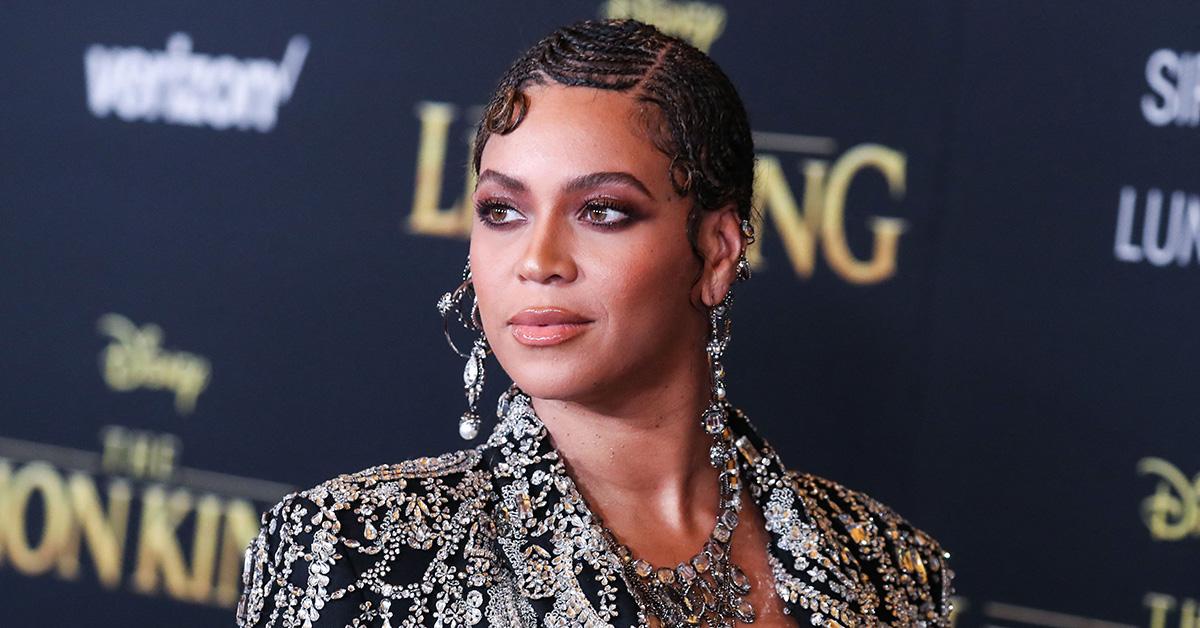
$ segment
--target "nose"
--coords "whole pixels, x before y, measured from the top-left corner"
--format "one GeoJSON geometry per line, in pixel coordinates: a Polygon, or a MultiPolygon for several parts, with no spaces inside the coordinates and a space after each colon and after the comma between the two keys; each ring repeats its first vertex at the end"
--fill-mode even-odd
{"type": "Polygon", "coordinates": [[[573,282],[578,274],[573,253],[573,238],[559,217],[551,216],[546,219],[535,222],[534,228],[530,230],[530,238],[523,255],[518,263],[517,273],[522,280],[540,283],[573,282]]]}

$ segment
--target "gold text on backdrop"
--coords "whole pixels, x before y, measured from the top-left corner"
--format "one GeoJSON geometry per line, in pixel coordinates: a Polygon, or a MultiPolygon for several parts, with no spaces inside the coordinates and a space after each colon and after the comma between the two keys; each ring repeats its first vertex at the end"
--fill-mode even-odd
{"type": "Polygon", "coordinates": [[[684,39],[701,51],[709,52],[713,43],[723,32],[726,24],[727,12],[724,7],[713,3],[694,1],[679,2],[668,0],[608,0],[602,3],[598,12],[601,17],[610,18],[631,18],[654,25],[664,32],[684,39]]]}
{"type": "MultiPolygon", "coordinates": [[[[183,467],[161,468],[142,459],[158,446],[178,447],[178,439],[171,435],[149,433],[109,426],[102,431],[103,453],[0,437],[0,566],[30,578],[52,573],[65,580],[79,580],[85,552],[100,585],[115,589],[123,582],[139,593],[164,596],[181,601],[231,607],[236,603],[244,549],[258,532],[260,507],[254,501],[270,503],[290,490],[288,486],[183,467]],[[126,548],[132,543],[133,565],[125,565],[126,548]],[[110,474],[113,469],[140,470],[139,474],[110,474]]],[[[159,453],[159,461],[174,457],[159,453]]]]}
{"type": "Polygon", "coordinates": [[[1149,592],[1144,596],[1143,603],[1150,611],[1149,628],[1165,628],[1177,626],[1181,628],[1193,628],[1200,623],[1200,603],[1195,599],[1186,597],[1181,599],[1163,593],[1149,592]]]}
{"type": "MultiPolygon", "coordinates": [[[[907,161],[903,152],[882,145],[870,143],[855,146],[833,159],[806,158],[801,162],[804,188],[802,202],[798,202],[777,152],[832,152],[836,143],[827,138],[775,133],[755,133],[757,143],[778,149],[758,154],[754,188],[754,205],[770,218],[774,231],[778,233],[795,274],[805,280],[814,276],[818,244],[829,267],[840,278],[849,283],[863,285],[880,283],[896,275],[900,236],[907,229],[907,221],[894,217],[870,216],[865,224],[874,237],[871,257],[861,258],[851,250],[847,234],[846,207],[852,184],[861,175],[872,171],[882,176],[892,200],[901,201],[906,193],[907,161]]],[[[475,182],[473,170],[464,168],[462,193],[448,206],[441,205],[451,128],[458,117],[460,108],[448,102],[418,102],[415,112],[421,126],[417,155],[413,203],[404,225],[409,233],[436,237],[467,238],[473,217],[468,201],[475,182]]],[[[761,239],[748,250],[747,257],[753,267],[762,268],[765,262],[761,239]]],[[[473,134],[467,134],[467,155],[472,151],[473,134]]]]}

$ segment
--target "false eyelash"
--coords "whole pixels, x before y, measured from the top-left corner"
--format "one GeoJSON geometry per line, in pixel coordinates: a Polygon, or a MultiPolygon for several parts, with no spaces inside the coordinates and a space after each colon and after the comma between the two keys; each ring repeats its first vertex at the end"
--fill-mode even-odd
{"type": "Polygon", "coordinates": [[[482,199],[474,203],[476,214],[482,214],[497,208],[501,208],[512,209],[511,205],[499,201],[494,199],[482,199]]]}
{"type": "Polygon", "coordinates": [[[502,229],[514,226],[510,223],[500,223],[494,222],[489,219],[489,215],[492,210],[500,208],[516,211],[510,204],[494,199],[482,199],[474,204],[477,218],[485,225],[491,228],[502,229]]]}
{"type": "MultiPolygon", "coordinates": [[[[576,216],[581,216],[586,212],[596,209],[611,209],[623,214],[625,218],[615,223],[609,224],[598,223],[587,221],[593,227],[610,230],[620,229],[641,218],[635,208],[623,202],[606,197],[600,197],[586,200],[576,216]]],[[[513,225],[510,223],[500,223],[491,221],[488,217],[491,211],[498,209],[516,210],[511,204],[495,199],[488,198],[479,200],[474,203],[475,213],[482,223],[493,228],[506,228],[513,225]]]]}
{"type": "Polygon", "coordinates": [[[611,209],[623,214],[625,218],[613,224],[606,224],[589,222],[590,225],[599,228],[612,230],[621,228],[629,225],[640,217],[632,206],[625,203],[608,198],[597,198],[586,201],[580,211],[580,215],[594,209],[611,209]]]}

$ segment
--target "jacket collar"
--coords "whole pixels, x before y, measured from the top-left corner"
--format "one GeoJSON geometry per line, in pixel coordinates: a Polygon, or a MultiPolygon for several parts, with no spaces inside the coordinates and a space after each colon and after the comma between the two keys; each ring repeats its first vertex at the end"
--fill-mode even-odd
{"type": "MultiPolygon", "coordinates": [[[[515,594],[526,599],[544,625],[644,625],[644,620],[625,580],[619,559],[606,547],[600,528],[552,444],[548,430],[534,411],[529,397],[514,385],[501,397],[498,408],[499,423],[482,447],[483,464],[490,469],[496,500],[494,511],[499,546],[513,572],[515,594]]],[[[860,607],[859,576],[846,558],[846,553],[812,517],[800,484],[741,411],[731,407],[729,422],[738,451],[737,460],[750,493],[764,517],[771,540],[768,557],[775,578],[776,592],[801,625],[806,618],[820,624],[825,617],[838,619],[843,626],[863,623],[852,609],[860,607]]]]}

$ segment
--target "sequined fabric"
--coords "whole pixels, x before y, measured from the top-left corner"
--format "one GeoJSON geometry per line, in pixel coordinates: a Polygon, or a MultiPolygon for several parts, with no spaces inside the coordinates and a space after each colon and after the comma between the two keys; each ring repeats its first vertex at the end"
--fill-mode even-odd
{"type": "MultiPolygon", "coordinates": [[[[262,517],[262,530],[247,549],[237,621],[239,626],[315,627],[556,627],[647,626],[646,621],[592,515],[552,445],[546,429],[524,394],[514,388],[501,400],[500,420],[487,441],[474,448],[346,473],[303,491],[288,495],[262,517]]],[[[953,573],[938,542],[877,501],[821,477],[789,471],[740,411],[731,411],[731,426],[739,449],[738,461],[751,495],[763,513],[771,540],[767,548],[777,593],[800,626],[948,626],[953,573]]]]}

